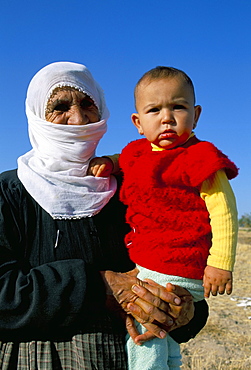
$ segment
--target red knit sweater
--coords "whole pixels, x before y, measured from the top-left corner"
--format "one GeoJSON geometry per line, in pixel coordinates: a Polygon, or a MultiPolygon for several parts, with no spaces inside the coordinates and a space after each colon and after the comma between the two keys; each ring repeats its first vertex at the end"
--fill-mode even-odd
{"type": "Polygon", "coordinates": [[[238,172],[235,164],[231,161],[211,143],[199,141],[194,135],[184,146],[164,151],[153,151],[149,142],[145,139],[136,140],[125,147],[120,156],[120,165],[124,173],[124,179],[120,194],[121,200],[128,206],[126,218],[132,229],[126,237],[126,243],[129,250],[130,258],[136,263],[149,269],[167,274],[197,279],[202,278],[211,244],[211,229],[209,221],[209,216],[205,203],[200,196],[200,188],[202,183],[220,169],[224,169],[229,179],[235,177],[238,172]]]}

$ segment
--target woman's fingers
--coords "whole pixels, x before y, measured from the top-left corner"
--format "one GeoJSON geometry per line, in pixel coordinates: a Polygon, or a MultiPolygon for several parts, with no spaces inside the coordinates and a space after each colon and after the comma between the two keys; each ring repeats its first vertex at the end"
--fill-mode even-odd
{"type": "MultiPolygon", "coordinates": [[[[126,322],[126,328],[129,334],[133,340],[135,344],[140,345],[141,345],[146,342],[157,337],[161,338],[161,339],[165,337],[167,334],[166,330],[161,329],[156,325],[147,323],[144,325],[146,329],[149,329],[143,333],[140,334],[137,329],[134,318],[130,315],[127,315],[126,322]]],[[[141,319],[135,315],[135,318],[139,323],[141,319]]]]}
{"type": "Polygon", "coordinates": [[[136,327],[134,319],[131,315],[127,315],[126,320],[125,322],[127,331],[130,336],[136,344],[140,344],[141,343],[137,343],[136,339],[139,335],[139,334],[136,327]]]}
{"type": "Polygon", "coordinates": [[[168,312],[169,308],[169,304],[179,305],[181,304],[181,300],[177,295],[172,292],[168,292],[165,287],[155,283],[155,285],[151,285],[145,282],[141,282],[142,285],[136,284],[132,285],[132,290],[138,297],[156,307],[157,307],[165,312],[168,312]]]}
{"type": "Polygon", "coordinates": [[[160,330],[160,328],[164,328],[165,331],[170,331],[174,323],[174,319],[166,313],[162,311],[155,307],[151,307],[149,304],[142,300],[143,299],[138,298],[136,303],[129,303],[127,306],[128,310],[133,316],[137,321],[146,327],[145,323],[146,324],[151,324],[158,325],[160,330]]]}
{"type": "Polygon", "coordinates": [[[136,284],[131,288],[139,298],[132,303],[128,305],[128,309],[132,312],[133,315],[138,315],[142,321],[151,323],[157,321],[161,327],[163,327],[168,331],[172,330],[175,328],[186,324],[190,321],[194,314],[194,310],[193,299],[190,293],[184,288],[170,284],[167,284],[167,289],[153,282],[143,286],[136,284]]]}
{"type": "MultiPolygon", "coordinates": [[[[157,335],[154,334],[150,331],[146,331],[145,333],[141,334],[140,334],[133,339],[136,345],[141,345],[150,340],[156,338],[156,336],[160,338],[164,338],[159,336],[160,332],[158,328],[158,332],[157,335]]],[[[163,330],[161,334],[165,335],[166,332],[164,331],[163,330]]]]}
{"type": "Polygon", "coordinates": [[[155,283],[151,285],[143,282],[144,286],[139,285],[137,284],[133,285],[132,290],[139,298],[128,304],[127,307],[134,317],[137,315],[143,325],[146,323],[153,323],[154,321],[158,322],[160,326],[164,327],[168,331],[172,329],[174,325],[174,320],[179,318],[179,322],[187,323],[193,316],[193,305],[192,296],[183,288],[172,286],[168,289],[173,291],[169,293],[166,288],[155,283]],[[174,291],[181,295],[181,298],[172,292],[174,291]]]}
{"type": "Polygon", "coordinates": [[[148,323],[152,324],[154,322],[158,322],[158,325],[164,326],[167,331],[173,324],[173,320],[168,314],[169,307],[165,312],[161,309],[159,309],[159,305],[155,306],[152,304],[139,297],[132,303],[131,301],[127,306],[127,307],[129,311],[137,320],[139,322],[144,325],[148,323]]]}

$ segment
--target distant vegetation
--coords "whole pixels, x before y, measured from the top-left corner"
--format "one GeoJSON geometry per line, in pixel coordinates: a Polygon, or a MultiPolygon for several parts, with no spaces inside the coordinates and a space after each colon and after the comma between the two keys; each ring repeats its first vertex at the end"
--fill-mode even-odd
{"type": "Polygon", "coordinates": [[[249,214],[244,214],[239,220],[239,225],[240,227],[251,228],[251,213],[249,214]]]}

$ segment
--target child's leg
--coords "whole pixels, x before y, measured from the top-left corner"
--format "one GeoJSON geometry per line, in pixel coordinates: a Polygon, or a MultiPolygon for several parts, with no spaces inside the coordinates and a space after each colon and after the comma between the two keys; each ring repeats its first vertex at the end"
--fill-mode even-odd
{"type": "Polygon", "coordinates": [[[139,274],[136,276],[140,279],[143,280],[148,278],[153,280],[159,284],[166,286],[166,283],[170,282],[171,283],[182,287],[186,289],[191,293],[193,297],[195,302],[204,299],[204,289],[202,285],[202,280],[198,280],[185,278],[177,276],[169,275],[168,275],[147,269],[140,266],[137,266],[139,270],[139,274]]]}
{"type": "Polygon", "coordinates": [[[168,361],[168,365],[170,370],[179,370],[181,365],[182,365],[181,359],[180,346],[172,337],[168,336],[168,354],[169,352],[168,361]]]}
{"type": "MultiPolygon", "coordinates": [[[[126,349],[128,354],[129,370],[176,370],[180,369],[181,363],[180,347],[178,343],[176,342],[168,335],[167,338],[163,339],[156,338],[140,346],[135,345],[131,338],[127,337],[126,349]]],[[[138,265],[139,271],[138,278],[142,280],[149,278],[164,286],[169,282],[182,286],[191,291],[193,295],[196,299],[203,299],[203,291],[202,282],[198,280],[186,279],[185,278],[167,275],[143,268],[138,265]]],[[[141,334],[144,327],[137,323],[137,328],[141,334]]]]}
{"type": "MultiPolygon", "coordinates": [[[[141,346],[136,345],[131,338],[127,334],[126,349],[128,357],[128,370],[180,370],[181,361],[180,348],[178,343],[173,340],[169,335],[164,339],[157,338],[149,341],[145,343],[141,346]]],[[[140,334],[146,330],[143,326],[136,322],[137,328],[140,334]]]]}

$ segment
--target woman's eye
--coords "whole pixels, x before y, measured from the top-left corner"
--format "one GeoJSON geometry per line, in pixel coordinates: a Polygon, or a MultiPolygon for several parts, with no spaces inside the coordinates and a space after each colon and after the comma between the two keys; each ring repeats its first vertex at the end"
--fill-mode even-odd
{"type": "Polygon", "coordinates": [[[81,103],[81,107],[84,109],[87,109],[94,105],[95,104],[91,101],[86,99],[83,99],[81,103]]]}
{"type": "Polygon", "coordinates": [[[69,106],[68,105],[64,103],[59,103],[61,104],[57,104],[54,108],[54,110],[62,112],[67,112],[69,110],[69,106]]]}

